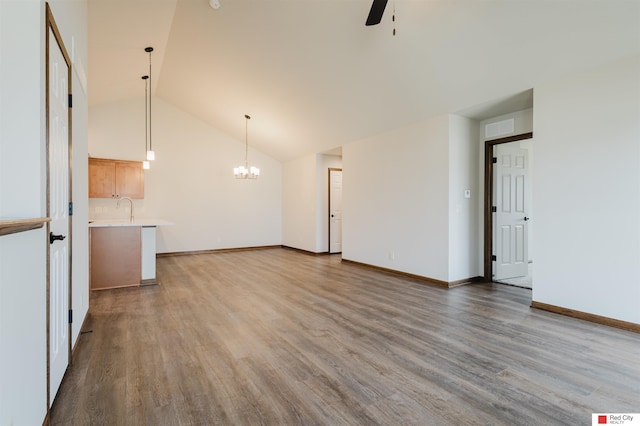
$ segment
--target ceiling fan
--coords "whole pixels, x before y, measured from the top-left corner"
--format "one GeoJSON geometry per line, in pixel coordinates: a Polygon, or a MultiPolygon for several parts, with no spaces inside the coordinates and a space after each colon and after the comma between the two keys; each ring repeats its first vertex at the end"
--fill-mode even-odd
{"type": "Polygon", "coordinates": [[[366,21],[366,26],[376,25],[380,23],[386,6],[388,0],[373,0],[373,1],[368,17],[366,21]]]}

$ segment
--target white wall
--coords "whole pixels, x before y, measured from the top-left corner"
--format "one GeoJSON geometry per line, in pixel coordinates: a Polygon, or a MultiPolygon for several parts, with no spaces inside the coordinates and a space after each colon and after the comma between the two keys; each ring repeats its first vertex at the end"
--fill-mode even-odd
{"type": "Polygon", "coordinates": [[[462,280],[483,275],[477,255],[478,245],[478,233],[479,223],[477,219],[479,194],[478,165],[479,146],[477,142],[478,125],[476,121],[456,115],[449,115],[449,153],[448,157],[449,167],[449,262],[448,281],[462,280]],[[470,198],[465,198],[465,189],[470,191],[470,198]]]}
{"type": "MultiPolygon", "coordinates": [[[[233,167],[244,162],[244,142],[235,140],[207,124],[158,98],[153,98],[153,147],[157,158],[145,172],[145,199],[134,201],[136,218],[159,218],[171,221],[175,225],[158,228],[157,249],[159,253],[259,246],[281,244],[282,174],[281,163],[249,147],[249,164],[260,167],[262,175],[256,180],[238,180],[233,177],[233,167]]],[[[89,152],[92,157],[142,160],[145,152],[144,133],[144,97],[137,99],[91,107],[89,118],[89,152]]],[[[88,215],[92,218],[110,218],[127,217],[128,211],[115,209],[116,199],[90,199],[88,215]]]]}
{"type": "Polygon", "coordinates": [[[533,300],[540,302],[636,323],[640,322],[640,57],[535,88],[535,148],[534,193],[536,208],[535,277],[533,300]]]}
{"type": "MultiPolygon", "coordinates": [[[[0,1],[0,218],[46,216],[45,37],[45,2],[40,0],[0,1]]],[[[0,353],[0,424],[42,424],[47,408],[46,389],[46,258],[47,248],[46,227],[37,230],[0,237],[0,353]]],[[[73,305],[76,321],[73,326],[72,341],[76,341],[82,319],[87,311],[88,299],[88,280],[86,214],[87,199],[85,182],[87,169],[75,161],[76,156],[86,153],[86,94],[80,93],[78,76],[74,73],[72,84],[76,98],[73,111],[73,198],[76,216],[73,221],[73,305]]],[[[50,5],[67,49],[75,42],[77,59],[87,62],[86,46],[87,34],[85,1],[52,1],[50,5]]]]}
{"type": "MultiPolygon", "coordinates": [[[[44,162],[45,158],[44,119],[44,6],[40,1],[0,2],[0,217],[41,217],[46,215],[44,162]]],[[[0,424],[42,424],[46,411],[46,233],[43,229],[0,237],[0,424]]]]}
{"type": "Polygon", "coordinates": [[[312,154],[298,159],[286,162],[283,166],[282,194],[282,245],[312,252],[316,252],[316,214],[317,210],[316,193],[316,155],[312,154]]]}
{"type": "Polygon", "coordinates": [[[0,131],[2,135],[0,142],[0,217],[40,217],[46,215],[45,164],[46,157],[45,146],[45,117],[44,90],[45,78],[44,35],[44,10],[42,1],[28,0],[23,2],[9,1],[0,1],[0,82],[1,86],[0,107],[0,131]]]}
{"type": "Polygon", "coordinates": [[[47,409],[46,362],[46,240],[46,231],[42,228],[37,230],[0,237],[0,425],[33,425],[42,424],[47,409]]]}
{"type": "Polygon", "coordinates": [[[445,281],[449,281],[449,258],[448,212],[449,200],[449,115],[443,115],[412,125],[343,146],[343,258],[364,263],[445,281]]]}

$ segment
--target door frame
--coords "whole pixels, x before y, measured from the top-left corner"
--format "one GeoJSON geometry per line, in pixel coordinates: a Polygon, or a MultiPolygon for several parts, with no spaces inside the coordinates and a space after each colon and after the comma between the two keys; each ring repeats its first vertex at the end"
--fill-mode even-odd
{"type": "MultiPolygon", "coordinates": [[[[331,251],[331,171],[338,171],[342,172],[344,170],[341,168],[328,168],[328,193],[327,191],[328,196],[327,203],[328,210],[327,221],[328,219],[327,226],[328,226],[327,230],[328,242],[327,249],[327,253],[332,254],[331,251]]],[[[338,252],[334,254],[339,254],[338,252]]]]}
{"type": "Polygon", "coordinates": [[[533,132],[529,132],[502,138],[485,141],[484,160],[484,232],[484,261],[483,282],[492,282],[493,229],[493,214],[492,210],[493,198],[493,148],[495,145],[519,141],[533,138],[533,132]]]}
{"type": "MultiPolygon", "coordinates": [[[[67,109],[68,113],[68,193],[69,204],[73,203],[72,192],[72,108],[71,104],[72,88],[72,64],[61,35],[48,2],[44,4],[46,9],[45,38],[45,87],[46,151],[46,216],[50,217],[50,151],[50,105],[49,92],[50,86],[49,63],[50,53],[49,48],[51,31],[67,65],[67,88],[70,101],[67,109]]],[[[50,298],[50,245],[49,241],[50,225],[47,221],[46,234],[46,336],[47,363],[46,367],[47,405],[47,418],[52,402],[50,388],[51,375],[50,366],[50,317],[51,313],[50,298]]],[[[71,320],[72,302],[72,221],[72,214],[68,214],[68,221],[68,280],[69,284],[68,295],[69,318],[68,325],[68,365],[71,365],[72,341],[72,324],[71,320]]]]}

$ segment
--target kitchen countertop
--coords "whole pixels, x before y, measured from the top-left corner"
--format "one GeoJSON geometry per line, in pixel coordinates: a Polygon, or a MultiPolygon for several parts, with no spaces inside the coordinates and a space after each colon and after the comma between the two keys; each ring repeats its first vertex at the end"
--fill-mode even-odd
{"type": "Polygon", "coordinates": [[[173,225],[173,223],[162,219],[150,218],[135,218],[133,223],[126,219],[109,219],[89,220],[89,227],[111,227],[118,226],[122,227],[126,226],[128,227],[132,226],[145,227],[164,226],[168,226],[173,225]]]}

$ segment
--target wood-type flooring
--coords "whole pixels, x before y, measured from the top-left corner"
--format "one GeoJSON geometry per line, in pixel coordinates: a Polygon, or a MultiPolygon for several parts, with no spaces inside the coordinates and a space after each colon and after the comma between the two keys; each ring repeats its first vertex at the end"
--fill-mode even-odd
{"type": "Polygon", "coordinates": [[[475,284],[445,289],[411,279],[340,261],[340,256],[312,256],[280,248],[263,250],[166,257],[157,259],[160,285],[99,291],[91,294],[90,320],[81,336],[74,363],[68,370],[50,414],[52,425],[559,425],[591,425],[591,413],[640,412],[640,338],[637,334],[530,308],[531,290],[495,284],[475,284]]]}

